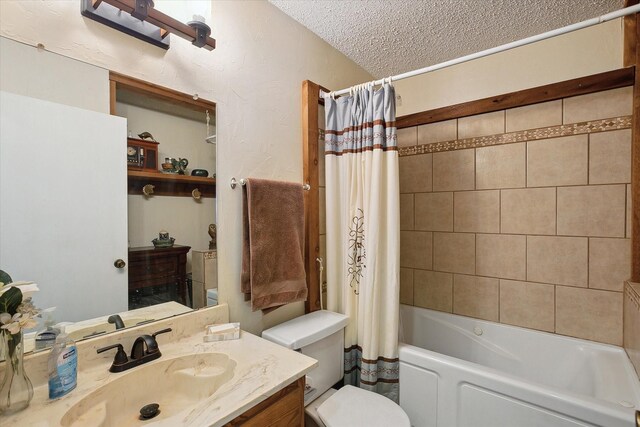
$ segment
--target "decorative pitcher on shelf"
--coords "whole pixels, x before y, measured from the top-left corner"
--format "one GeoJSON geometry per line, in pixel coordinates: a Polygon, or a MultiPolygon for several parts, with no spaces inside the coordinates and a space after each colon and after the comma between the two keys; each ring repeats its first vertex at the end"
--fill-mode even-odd
{"type": "Polygon", "coordinates": [[[188,159],[184,158],[179,158],[179,160],[177,162],[176,168],[178,172],[178,174],[183,175],[184,175],[187,167],[189,163],[188,159]]]}

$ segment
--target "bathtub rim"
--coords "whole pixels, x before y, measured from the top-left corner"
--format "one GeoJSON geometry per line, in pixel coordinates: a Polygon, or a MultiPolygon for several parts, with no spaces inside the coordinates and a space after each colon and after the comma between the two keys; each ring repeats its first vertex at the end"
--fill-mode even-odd
{"type": "MultiPolygon", "coordinates": [[[[584,412],[594,413],[594,417],[604,417],[616,419],[624,423],[633,422],[637,408],[628,408],[618,404],[588,396],[578,394],[558,388],[524,380],[519,377],[488,367],[431,351],[406,343],[400,343],[399,349],[401,370],[403,364],[429,370],[426,366],[414,362],[416,357],[424,360],[425,357],[439,363],[451,365],[467,374],[480,377],[484,380],[498,381],[508,388],[517,389],[523,394],[528,394],[527,398],[517,394],[509,395],[502,391],[498,392],[474,382],[465,380],[460,382],[473,387],[479,388],[533,404],[538,407],[548,409],[560,414],[569,416],[587,423],[592,424],[593,420],[585,419],[584,412]]],[[[402,403],[402,384],[400,390],[400,398],[402,403]]]]}
{"type": "MultiPolygon", "coordinates": [[[[541,330],[492,321],[459,314],[440,311],[422,307],[405,304],[400,304],[400,326],[402,326],[402,316],[403,306],[408,307],[403,310],[408,309],[430,313],[436,316],[449,316],[479,323],[493,327],[498,326],[509,330],[522,331],[529,333],[540,334],[544,336],[569,342],[575,343],[579,342],[590,347],[606,347],[607,351],[618,352],[624,352],[627,360],[630,364],[630,360],[626,351],[622,346],[569,336],[541,330]]],[[[640,373],[636,374],[634,368],[634,373],[640,382],[640,373]]],[[[403,329],[399,328],[400,334],[403,329]]]]}
{"type": "Polygon", "coordinates": [[[636,395],[628,401],[636,406],[632,408],[625,407],[618,402],[614,402],[579,393],[573,391],[531,380],[503,371],[477,363],[440,353],[411,344],[399,340],[398,352],[400,361],[418,367],[425,367],[415,362],[416,358],[423,357],[443,363],[460,367],[465,370],[490,379],[496,376],[503,378],[512,385],[534,390],[542,394],[548,394],[566,401],[576,404],[580,401],[585,401],[592,405],[596,405],[607,413],[616,412],[620,413],[630,411],[635,418],[635,411],[640,409],[640,380],[624,348],[610,344],[602,343],[511,325],[450,313],[419,307],[401,304],[400,316],[402,320],[402,306],[408,307],[403,310],[412,310],[421,311],[438,316],[451,316],[482,325],[504,328],[551,337],[555,340],[559,340],[612,352],[624,354],[624,372],[631,380],[632,389],[636,395]],[[417,356],[411,353],[417,353],[422,356],[417,356]],[[402,356],[409,356],[408,360],[402,356]]]}

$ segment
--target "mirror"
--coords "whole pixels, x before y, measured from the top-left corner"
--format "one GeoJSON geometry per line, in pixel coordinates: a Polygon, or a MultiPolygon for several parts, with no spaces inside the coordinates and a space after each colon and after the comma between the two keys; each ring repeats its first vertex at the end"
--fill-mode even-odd
{"type": "Polygon", "coordinates": [[[205,279],[203,267],[216,262],[209,250],[215,249],[215,241],[210,234],[211,228],[215,229],[215,177],[216,155],[215,130],[215,104],[110,72],[111,83],[115,84],[115,105],[111,114],[127,118],[128,146],[128,193],[129,309],[136,309],[160,303],[174,301],[195,308],[206,306],[205,288],[217,288],[215,273],[205,279]],[[176,275],[181,286],[175,287],[176,275]],[[165,233],[165,242],[160,241],[165,233]]]}
{"type": "Polygon", "coordinates": [[[210,244],[216,219],[215,177],[216,161],[215,103],[148,83],[0,37],[0,115],[0,235],[0,268],[17,280],[32,280],[39,284],[40,291],[34,295],[34,304],[41,309],[56,307],[55,312],[44,315],[36,329],[25,332],[25,350],[35,349],[37,335],[48,328],[61,325],[76,340],[182,313],[216,303],[217,272],[216,253],[210,244]],[[93,100],[105,100],[111,111],[105,111],[104,104],[93,100]],[[48,71],[44,81],[41,70],[48,71]]]}

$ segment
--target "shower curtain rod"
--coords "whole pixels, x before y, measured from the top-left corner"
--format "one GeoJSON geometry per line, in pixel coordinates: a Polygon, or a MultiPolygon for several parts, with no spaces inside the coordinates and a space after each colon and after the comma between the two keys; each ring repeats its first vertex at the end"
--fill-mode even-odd
{"type": "MultiPolygon", "coordinates": [[[[540,34],[509,43],[468,55],[416,70],[385,78],[373,81],[373,85],[380,85],[387,81],[390,82],[409,78],[473,60],[543,40],[599,24],[635,13],[640,12],[640,4],[632,6],[615,11],[604,15],[540,34]]],[[[320,98],[325,97],[330,95],[337,96],[348,94],[351,88],[345,89],[328,93],[320,90],[320,98]]]]}

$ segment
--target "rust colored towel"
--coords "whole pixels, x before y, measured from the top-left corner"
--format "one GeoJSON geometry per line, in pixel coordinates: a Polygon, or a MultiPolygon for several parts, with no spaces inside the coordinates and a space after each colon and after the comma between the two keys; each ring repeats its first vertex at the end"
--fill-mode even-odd
{"type": "Polygon", "coordinates": [[[251,300],[252,311],[262,310],[268,312],[282,305],[293,302],[307,300],[306,276],[304,266],[304,209],[302,188],[301,184],[250,178],[243,190],[243,254],[241,288],[246,300],[251,300]]]}

